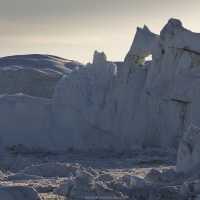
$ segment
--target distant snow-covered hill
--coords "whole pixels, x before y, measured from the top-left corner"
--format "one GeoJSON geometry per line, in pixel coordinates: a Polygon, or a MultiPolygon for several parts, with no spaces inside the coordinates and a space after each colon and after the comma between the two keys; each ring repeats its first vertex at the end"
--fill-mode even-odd
{"type": "Polygon", "coordinates": [[[50,55],[30,54],[32,55],[19,55],[4,57],[0,58],[0,94],[6,94],[13,95],[18,93],[22,93],[31,96],[46,98],[51,98],[53,94],[55,86],[59,80],[63,77],[64,74],[69,74],[73,70],[78,67],[83,67],[84,65],[79,62],[58,57],[50,55]]]}

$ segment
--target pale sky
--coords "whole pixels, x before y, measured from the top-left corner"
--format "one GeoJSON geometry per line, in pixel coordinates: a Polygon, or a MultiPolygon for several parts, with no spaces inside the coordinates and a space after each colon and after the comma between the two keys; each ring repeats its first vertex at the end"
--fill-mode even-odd
{"type": "Polygon", "coordinates": [[[122,61],[129,49],[133,39],[137,26],[142,27],[144,24],[148,26],[150,30],[158,34],[163,27],[167,22],[169,18],[176,18],[180,19],[185,27],[195,32],[200,32],[200,0],[192,0],[188,1],[184,0],[0,0],[0,57],[11,55],[36,53],[56,55],[62,57],[75,60],[86,63],[92,60],[94,50],[103,51],[106,53],[108,60],[117,61],[122,61]]]}

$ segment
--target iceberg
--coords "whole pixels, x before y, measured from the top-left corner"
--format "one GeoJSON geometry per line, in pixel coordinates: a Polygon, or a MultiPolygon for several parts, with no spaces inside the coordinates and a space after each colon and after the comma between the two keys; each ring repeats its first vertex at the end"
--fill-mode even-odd
{"type": "Polygon", "coordinates": [[[179,143],[185,131],[190,124],[200,127],[200,94],[199,90],[200,78],[200,34],[192,32],[184,28],[179,20],[175,19],[170,19],[158,36],[154,34],[145,26],[142,28],[138,28],[131,47],[124,60],[123,65],[118,72],[117,67],[113,62],[108,62],[105,53],[96,51],[94,53],[93,63],[89,63],[84,67],[71,71],[69,74],[65,75],[56,83],[52,98],[48,99],[41,98],[28,95],[0,95],[0,107],[2,111],[0,114],[0,136],[6,146],[21,144],[31,148],[36,147],[51,150],[61,151],[73,148],[81,150],[92,149],[96,149],[93,147],[105,147],[108,149],[124,151],[134,149],[134,147],[142,148],[149,147],[164,148],[173,147],[178,149],[179,143]],[[145,62],[145,58],[152,54],[152,61],[145,62]]]}

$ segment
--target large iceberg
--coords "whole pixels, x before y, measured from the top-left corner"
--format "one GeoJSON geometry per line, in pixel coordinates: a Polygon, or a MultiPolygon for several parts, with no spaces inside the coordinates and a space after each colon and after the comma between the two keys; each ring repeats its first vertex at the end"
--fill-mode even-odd
{"type": "Polygon", "coordinates": [[[0,136],[3,140],[5,145],[22,144],[29,147],[42,147],[51,150],[65,150],[71,148],[83,150],[93,148],[106,148],[118,150],[130,150],[137,147],[141,148],[149,146],[166,148],[171,147],[177,148],[183,133],[191,123],[199,127],[200,121],[200,94],[199,90],[200,76],[200,34],[192,32],[184,28],[179,20],[174,19],[170,19],[159,35],[153,34],[145,25],[142,29],[138,28],[132,45],[124,61],[123,66],[120,71],[117,71],[117,66],[113,63],[106,60],[106,54],[95,51],[93,62],[86,65],[86,67],[72,71],[69,75],[65,76],[57,83],[52,99],[43,99],[22,95],[8,96],[0,95],[0,106],[2,111],[0,115],[0,136]],[[145,62],[145,58],[152,54],[152,62],[145,62]],[[33,141],[29,141],[30,136],[34,138],[33,141]]]}
{"type": "Polygon", "coordinates": [[[22,93],[27,95],[32,96],[51,99],[54,92],[55,87],[57,83],[63,76],[63,75],[68,74],[73,70],[78,67],[83,67],[83,64],[76,61],[69,60],[54,56],[48,55],[34,54],[29,55],[20,55],[4,57],[0,58],[0,94],[6,94],[13,95],[18,93],[22,93]]]}

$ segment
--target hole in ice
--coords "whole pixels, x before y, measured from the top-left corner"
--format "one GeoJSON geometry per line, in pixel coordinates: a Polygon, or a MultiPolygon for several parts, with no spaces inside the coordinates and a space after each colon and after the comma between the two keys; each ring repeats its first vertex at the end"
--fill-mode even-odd
{"type": "Polygon", "coordinates": [[[144,61],[151,61],[152,59],[152,55],[150,55],[144,59],[146,60],[144,61]]]}

